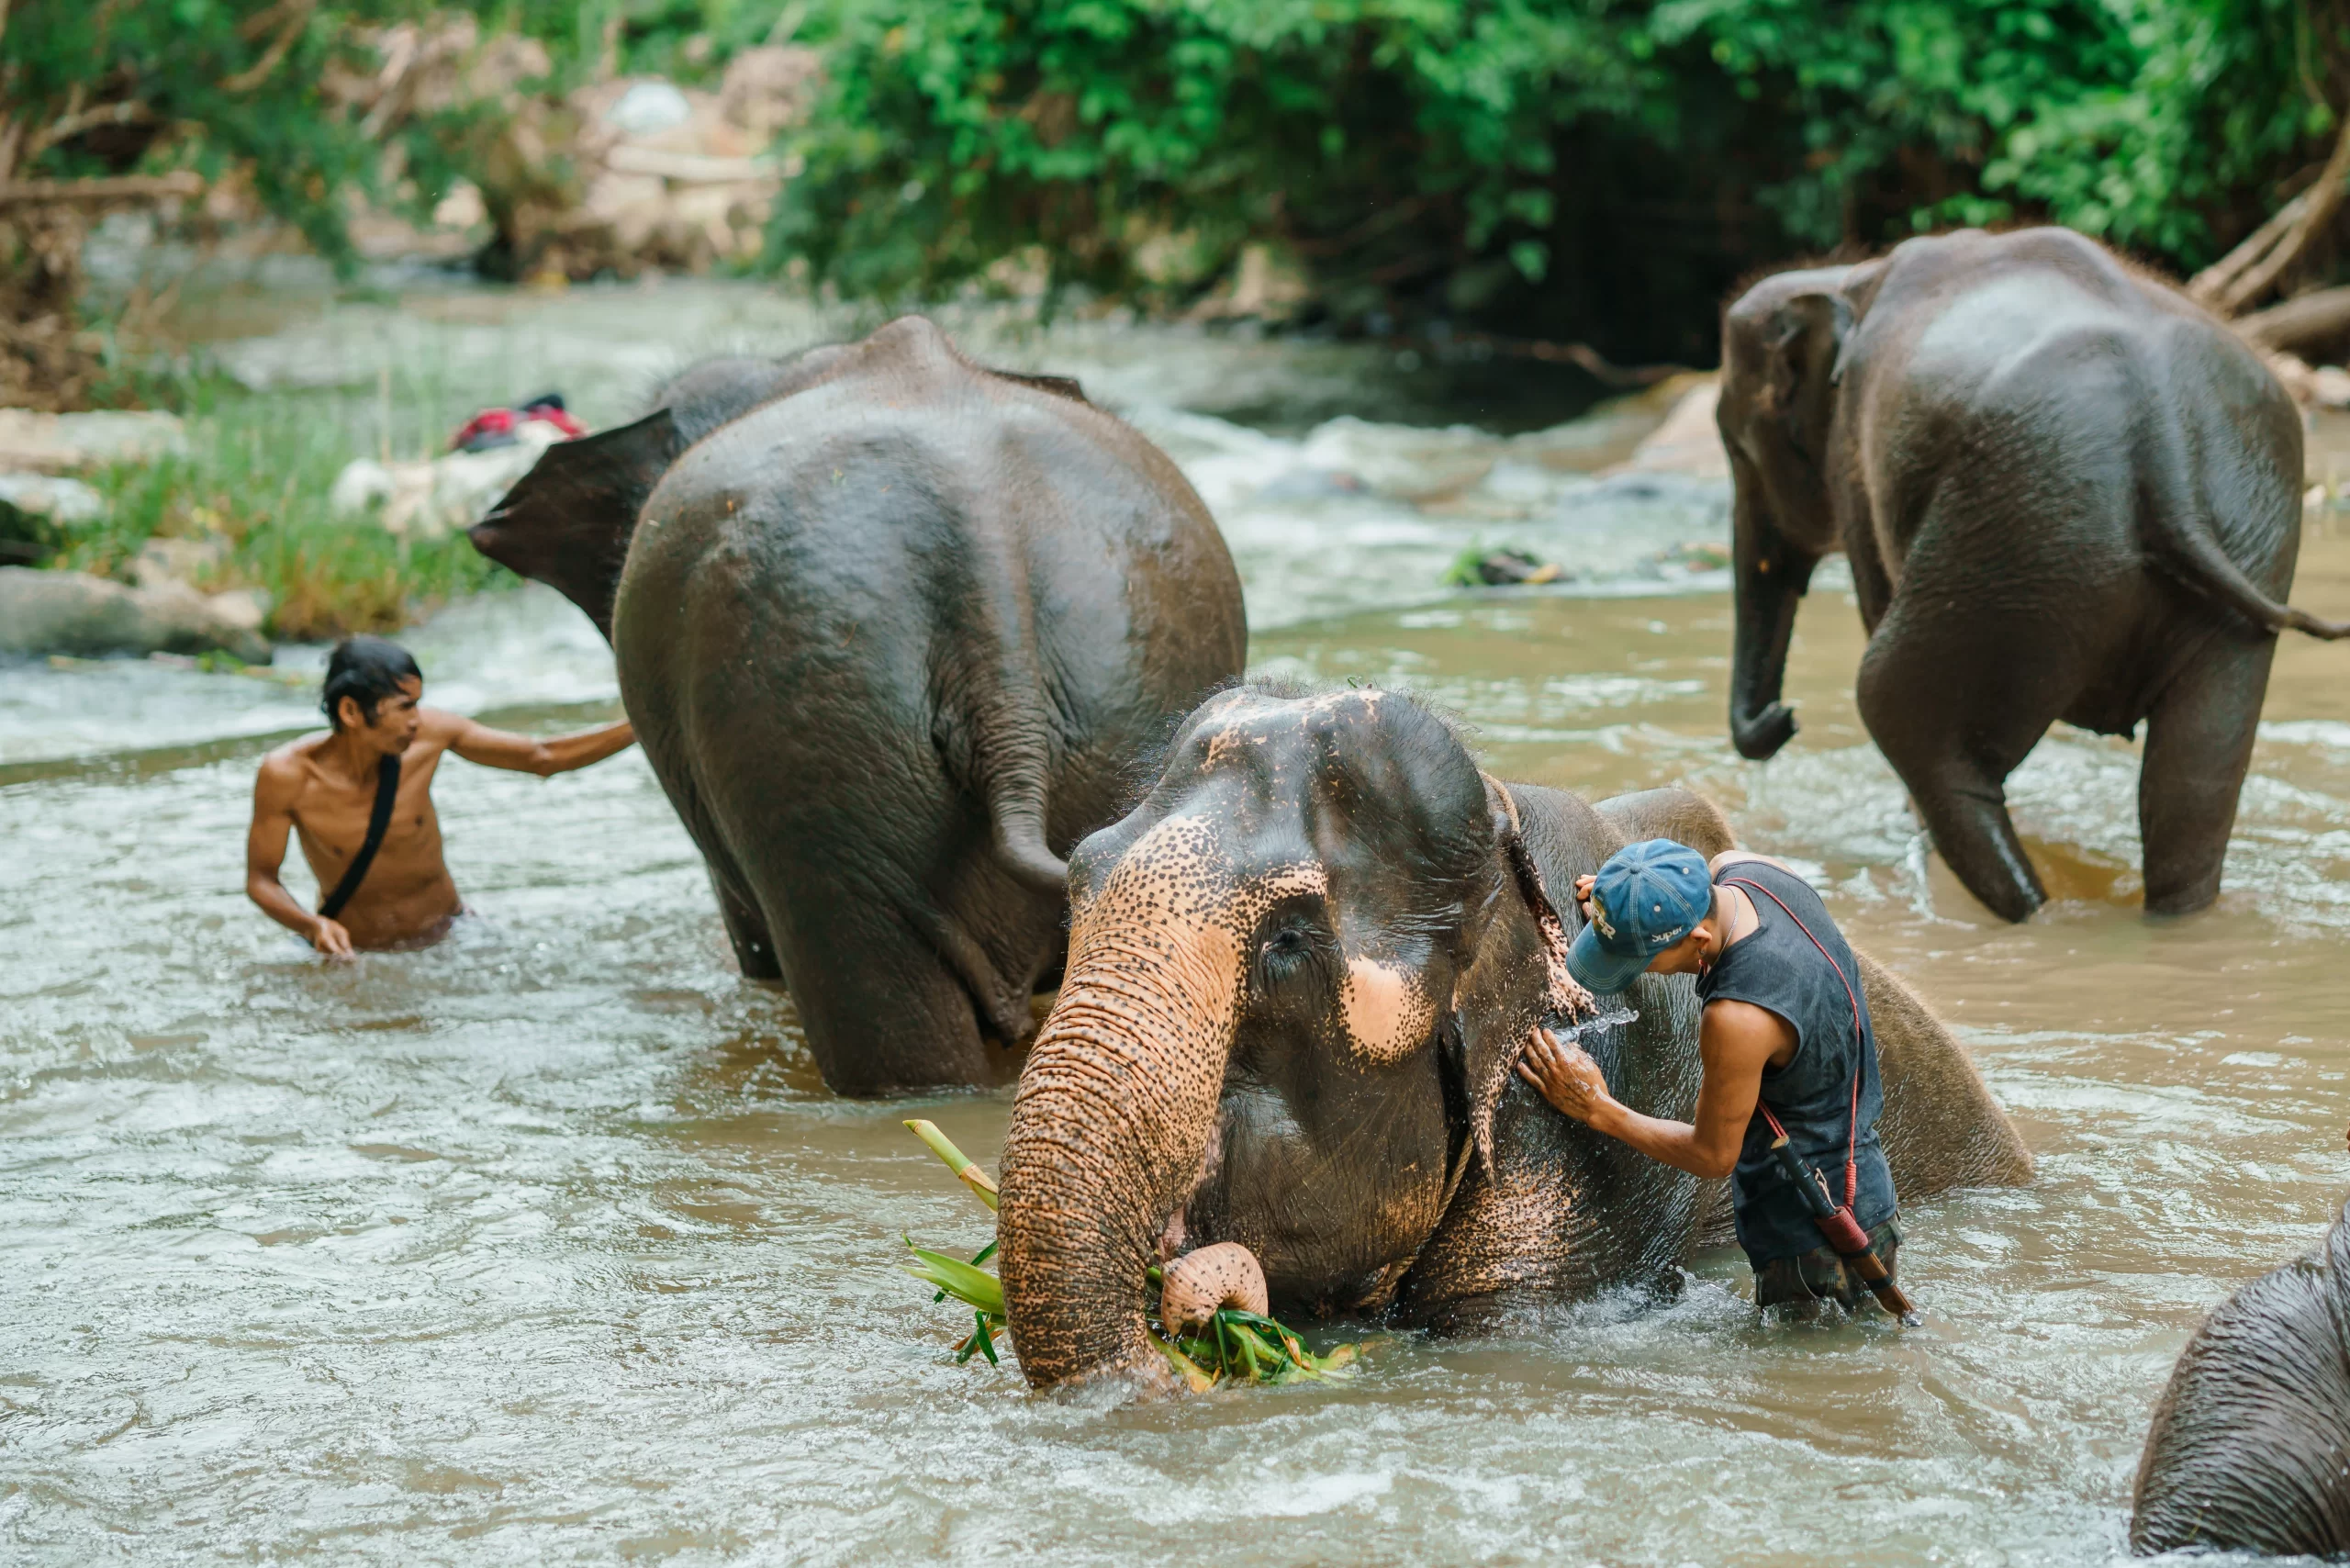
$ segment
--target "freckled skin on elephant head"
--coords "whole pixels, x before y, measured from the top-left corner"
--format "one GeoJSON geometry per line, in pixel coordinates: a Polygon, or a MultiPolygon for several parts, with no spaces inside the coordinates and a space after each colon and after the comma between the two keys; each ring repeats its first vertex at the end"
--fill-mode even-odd
{"type": "MultiPolygon", "coordinates": [[[[1234,1242],[1259,1260],[1274,1309],[1452,1325],[1516,1295],[1565,1296],[1654,1278],[1688,1250],[1708,1213],[1710,1189],[1556,1114],[1511,1072],[1528,1034],[1569,997],[1561,955],[1582,915],[1549,897],[1632,838],[1672,834],[1710,854],[1731,845],[1719,812],[1686,791],[1660,790],[1593,807],[1564,792],[1490,779],[1446,722],[1407,696],[1377,690],[1313,694],[1256,685],[1212,698],[1185,722],[1142,803],[1072,853],[1070,950],[1060,993],[1023,1071],[1002,1158],[999,1240],[1012,1336],[1026,1377],[1042,1386],[1117,1371],[1152,1383],[1166,1372],[1144,1334],[1144,1271],[1151,1262],[1234,1242]]],[[[1906,1198],[1971,1182],[2023,1180],[2031,1163],[1954,1040],[1871,965],[1870,1004],[1886,998],[1886,1148],[1906,1198]]],[[[1687,978],[1645,977],[1631,998],[1639,1019],[1586,1039],[1618,1097],[1651,1114],[1686,1115],[1697,1089],[1696,1003],[1687,978]]]]}
{"type": "Polygon", "coordinates": [[[623,697],[648,759],[707,862],[729,936],[745,975],[784,980],[826,1082],[845,1093],[1004,1081],[1032,1025],[1028,999],[1062,954],[1066,847],[1115,816],[1131,766],[1193,701],[1238,673],[1246,639],[1237,576],[1207,510],[1166,456],[1060,378],[1008,375],[976,367],[929,321],[909,317],[862,341],[787,357],[706,360],[673,379],[638,422],[552,448],[472,535],[484,553],[570,596],[612,639],[623,697]]]}
{"type": "Polygon", "coordinates": [[[2044,228],[1995,236],[1974,230],[1905,242],[1880,261],[1766,278],[1728,310],[1718,421],[1733,474],[1736,608],[1730,727],[1738,750],[1752,759],[1772,756],[1796,731],[1780,694],[1797,602],[1823,554],[1845,552],[1870,639],[1856,685],[1861,713],[1960,880],[2000,917],[2023,920],[2046,896],[2004,807],[2004,780],[2055,720],[2115,735],[2149,724],[2139,796],[2148,912],[2191,912],[2214,899],[2278,631],[2288,628],[2332,639],[2350,631],[2287,606],[2300,538],[2303,432],[2292,400],[2245,345],[2201,308],[2071,231],[2044,228]]]}
{"type": "Polygon", "coordinates": [[[2193,1548],[2336,1559],[2350,1554],[2350,1210],[2344,1210],[2315,1253],[2244,1285],[2203,1324],[2182,1354],[2155,1411],[2137,1478],[2131,1541],[2140,1555],[2193,1548]]]}

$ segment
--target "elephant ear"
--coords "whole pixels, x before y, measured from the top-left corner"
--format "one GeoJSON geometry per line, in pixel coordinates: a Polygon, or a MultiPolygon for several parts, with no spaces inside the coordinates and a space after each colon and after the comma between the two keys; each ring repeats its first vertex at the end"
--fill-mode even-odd
{"type": "Polygon", "coordinates": [[[1456,981],[1453,1012],[1462,1047],[1462,1068],[1471,1138],[1488,1180],[1494,1175],[1493,1128],[1494,1113],[1531,1032],[1544,1021],[1592,1015],[1596,1002],[1571,976],[1566,966],[1567,931],[1528,846],[1516,805],[1506,787],[1487,775],[1484,779],[1496,847],[1498,886],[1471,962],[1456,981]]]}
{"type": "Polygon", "coordinates": [[[1791,296],[1774,309],[1760,336],[1766,358],[1758,404],[1761,411],[1780,420],[1786,437],[1800,450],[1817,453],[1825,444],[1832,391],[1843,374],[1843,353],[1854,322],[1853,308],[1840,291],[1807,291],[1791,296]]]}
{"type": "Polygon", "coordinates": [[[550,447],[468,536],[479,552],[520,575],[548,583],[586,611],[610,642],[614,598],[632,533],[645,501],[687,444],[666,407],[633,423],[550,447]]]}

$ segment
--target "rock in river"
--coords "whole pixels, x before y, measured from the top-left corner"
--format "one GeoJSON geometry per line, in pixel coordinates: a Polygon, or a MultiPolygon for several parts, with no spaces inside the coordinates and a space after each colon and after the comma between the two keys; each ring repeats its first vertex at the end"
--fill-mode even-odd
{"type": "Polygon", "coordinates": [[[266,662],[271,656],[271,644],[259,633],[245,595],[207,596],[175,580],[138,589],[84,574],[0,566],[0,652],[80,655],[226,652],[249,662],[266,662]]]}

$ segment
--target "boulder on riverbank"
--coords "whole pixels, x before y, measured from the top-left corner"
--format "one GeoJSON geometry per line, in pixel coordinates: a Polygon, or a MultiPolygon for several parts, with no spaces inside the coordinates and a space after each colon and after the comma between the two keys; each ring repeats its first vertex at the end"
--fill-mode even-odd
{"type": "Polygon", "coordinates": [[[152,587],[135,588],[84,574],[0,566],[0,653],[78,655],[223,652],[252,664],[268,661],[272,644],[261,634],[259,607],[250,594],[206,595],[179,580],[164,580],[152,587]]]}
{"type": "Polygon", "coordinates": [[[186,439],[182,420],[172,413],[158,411],[106,411],[59,414],[21,408],[0,408],[0,472],[62,474],[108,463],[147,461],[186,453],[186,439]]]}

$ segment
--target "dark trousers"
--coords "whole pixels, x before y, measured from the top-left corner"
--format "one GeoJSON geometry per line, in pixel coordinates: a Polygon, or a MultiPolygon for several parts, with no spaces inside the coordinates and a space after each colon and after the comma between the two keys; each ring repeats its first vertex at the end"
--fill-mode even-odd
{"type": "MultiPolygon", "coordinates": [[[[1754,1264],[1756,1305],[1778,1316],[1800,1317],[1816,1315],[1819,1303],[1834,1300],[1850,1312],[1874,1299],[1863,1281],[1830,1249],[1825,1245],[1797,1256],[1754,1264]]],[[[1877,1257],[1897,1280],[1897,1254],[1902,1238],[1897,1219],[1889,1218],[1868,1233],[1877,1257]]]]}

